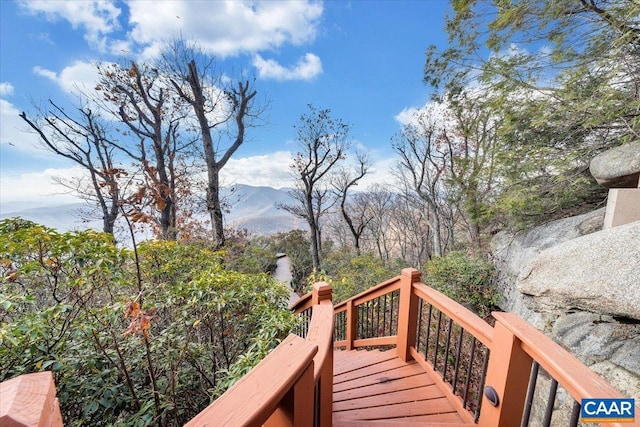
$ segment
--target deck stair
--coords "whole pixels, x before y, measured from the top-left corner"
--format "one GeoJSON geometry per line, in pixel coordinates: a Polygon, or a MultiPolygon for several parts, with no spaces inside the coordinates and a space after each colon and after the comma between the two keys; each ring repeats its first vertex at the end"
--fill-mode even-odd
{"type": "Polygon", "coordinates": [[[375,425],[379,422],[387,426],[400,426],[405,425],[414,426],[437,422],[439,426],[453,427],[458,426],[475,426],[471,423],[463,423],[463,419],[443,393],[438,382],[425,372],[416,361],[404,362],[397,358],[395,349],[384,351],[376,350],[362,350],[342,351],[338,350],[334,352],[333,411],[333,426],[362,425],[375,425]]]}

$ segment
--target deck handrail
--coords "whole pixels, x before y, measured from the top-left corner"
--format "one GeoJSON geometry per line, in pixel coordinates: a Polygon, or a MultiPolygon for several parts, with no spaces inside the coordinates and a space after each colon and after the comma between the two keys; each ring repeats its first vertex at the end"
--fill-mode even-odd
{"type": "MultiPolygon", "coordinates": [[[[485,347],[484,367],[480,376],[480,388],[476,392],[477,405],[474,409],[475,415],[469,413],[465,402],[457,396],[451,386],[442,388],[448,398],[466,422],[476,422],[481,426],[488,427],[520,425],[529,385],[529,378],[533,363],[537,363],[578,402],[583,398],[621,398],[625,397],[568,352],[515,314],[494,312],[495,326],[491,326],[465,307],[420,281],[420,272],[414,269],[404,269],[401,275],[384,282],[338,304],[334,308],[335,317],[342,316],[344,338],[334,341],[334,348],[344,347],[348,350],[360,347],[395,345],[398,357],[405,361],[414,359],[430,374],[440,377],[443,383],[447,383],[446,372],[439,372],[432,362],[427,360],[428,348],[421,354],[416,344],[416,332],[420,327],[422,312],[418,313],[418,305],[428,304],[448,318],[449,322],[457,325],[474,338],[474,346],[476,341],[485,347]],[[359,308],[395,291],[399,291],[397,334],[389,334],[390,329],[385,328],[383,336],[359,338],[364,324],[369,318],[358,318],[359,308]],[[482,392],[485,384],[495,390],[500,401],[496,408],[482,392]]],[[[636,406],[636,413],[640,413],[640,407],[636,406]]],[[[368,312],[359,310],[366,317],[368,312]]],[[[630,425],[640,425],[640,421],[630,425]]],[[[613,423],[604,425],[619,425],[613,423]]]]}
{"type": "Polygon", "coordinates": [[[208,425],[252,426],[256,425],[277,426],[310,426],[331,427],[331,414],[333,365],[333,306],[331,300],[331,286],[322,282],[314,284],[312,291],[293,305],[298,313],[311,309],[311,315],[304,338],[291,334],[262,361],[220,397],[188,423],[184,427],[198,427],[208,425]]]}
{"type": "MultiPolygon", "coordinates": [[[[412,268],[405,268],[400,275],[371,288],[335,306],[334,310],[336,317],[340,316],[345,329],[344,338],[334,341],[335,348],[343,347],[349,350],[360,347],[379,346],[395,346],[397,357],[404,361],[416,360],[426,372],[433,376],[440,377],[442,381],[442,390],[452,403],[462,418],[467,422],[473,422],[475,417],[466,406],[468,401],[456,395],[455,387],[448,383],[445,373],[441,373],[419,350],[416,345],[417,333],[420,325],[418,307],[423,302],[432,306],[447,316],[453,322],[488,348],[492,347],[493,329],[490,325],[468,309],[450,298],[420,282],[422,273],[412,268]],[[382,335],[362,338],[363,322],[371,322],[369,315],[380,317],[377,307],[373,314],[370,308],[361,309],[372,303],[387,306],[387,296],[397,294],[397,297],[392,297],[391,310],[397,310],[397,319],[391,316],[392,327],[379,327],[379,321],[372,322],[384,333],[382,335]],[[384,298],[381,303],[375,301],[384,298]]],[[[475,384],[475,395],[480,398],[482,382],[475,384]]]]}
{"type": "Polygon", "coordinates": [[[185,427],[200,427],[217,425],[234,426],[256,426],[261,425],[286,426],[313,426],[313,395],[309,393],[313,386],[314,357],[318,349],[316,345],[295,335],[291,334],[255,367],[222,395],[186,424],[185,427]]]}
{"type": "Polygon", "coordinates": [[[333,371],[333,346],[334,312],[332,300],[332,287],[323,281],[313,284],[313,290],[301,298],[301,304],[294,304],[296,313],[302,313],[310,309],[312,310],[309,324],[306,333],[305,339],[318,346],[318,352],[314,358],[314,382],[315,386],[314,425],[322,427],[331,427],[332,413],[331,409],[332,403],[333,371]]]}
{"type": "MultiPolygon", "coordinates": [[[[397,357],[405,361],[413,359],[433,378],[441,378],[438,386],[466,423],[477,422],[480,427],[511,427],[529,418],[524,406],[531,405],[531,379],[539,366],[545,370],[556,384],[562,386],[578,403],[584,398],[620,398],[625,397],[567,351],[515,314],[494,312],[495,326],[491,326],[463,306],[421,282],[421,273],[414,269],[403,269],[401,275],[393,278],[334,306],[331,301],[332,288],[324,282],[316,283],[311,291],[292,306],[297,313],[305,313],[304,338],[291,334],[252,370],[186,425],[190,427],[212,425],[321,426],[330,427],[332,423],[333,346],[351,348],[395,344],[397,357]],[[449,349],[459,338],[456,360],[459,356],[463,336],[472,337],[469,373],[473,366],[473,356],[476,346],[483,346],[484,359],[479,388],[474,392],[478,402],[470,414],[466,396],[462,399],[456,389],[457,372],[448,378],[447,363],[451,355],[449,349]],[[345,338],[334,341],[334,326],[339,315],[344,323],[345,338]],[[485,384],[497,399],[489,399],[482,391],[485,384]],[[379,320],[388,310],[396,311],[398,316],[379,320]],[[437,346],[442,336],[447,350],[437,346]],[[371,336],[379,332],[384,336],[371,336]]],[[[0,384],[0,424],[23,426],[41,425],[59,427],[62,423],[51,372],[42,372],[18,377],[0,384]]],[[[547,404],[548,414],[553,410],[555,395],[547,404]]],[[[623,426],[640,426],[639,420],[623,426]]],[[[575,403],[573,417],[577,418],[576,407],[575,403]]],[[[636,406],[636,414],[640,413],[640,407],[636,406]]],[[[619,426],[612,423],[602,425],[619,426]]]]}
{"type": "Polygon", "coordinates": [[[493,329],[487,322],[483,321],[476,315],[468,309],[454,300],[422,283],[413,283],[413,292],[419,297],[427,301],[454,320],[486,346],[490,348],[493,340],[493,329]]]}
{"type": "MultiPolygon", "coordinates": [[[[536,364],[543,368],[555,382],[566,390],[575,401],[572,416],[576,421],[579,415],[580,403],[583,398],[625,398],[623,395],[597,374],[582,363],[574,356],[531,325],[513,313],[494,312],[492,314],[496,321],[494,328],[494,347],[500,351],[493,351],[490,355],[486,384],[494,390],[498,398],[497,406],[489,404],[484,405],[479,422],[479,426],[506,426],[519,425],[523,417],[532,368],[536,364]]],[[[602,423],[603,426],[640,426],[640,420],[637,415],[634,423],[602,423]]],[[[554,405],[555,391],[547,403],[549,417],[554,405]]],[[[635,414],[640,413],[640,407],[636,406],[635,414]]]]}
{"type": "MultiPolygon", "coordinates": [[[[493,328],[468,309],[440,292],[420,282],[420,272],[412,268],[403,269],[402,274],[373,287],[334,306],[334,313],[338,314],[349,310],[349,307],[355,307],[389,293],[401,289],[403,278],[407,281],[411,294],[427,301],[461,325],[486,346],[490,348],[493,334],[493,328]]],[[[391,343],[400,345],[400,341],[413,339],[409,336],[399,336],[416,324],[415,313],[412,318],[407,317],[407,322],[403,327],[399,325],[397,342],[391,343]]],[[[342,346],[351,347],[363,347],[371,344],[362,339],[360,343],[345,343],[349,339],[334,342],[334,346],[338,347],[342,346]]],[[[401,306],[399,315],[410,312],[415,310],[416,298],[408,299],[406,308],[401,306]]],[[[347,328],[353,324],[359,320],[354,316],[347,321],[347,328]]],[[[406,356],[401,358],[407,360],[406,356]]]]}

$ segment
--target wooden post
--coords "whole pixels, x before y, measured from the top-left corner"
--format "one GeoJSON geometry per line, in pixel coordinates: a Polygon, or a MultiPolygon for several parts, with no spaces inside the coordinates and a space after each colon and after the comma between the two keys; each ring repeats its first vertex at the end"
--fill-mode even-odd
{"type": "Polygon", "coordinates": [[[484,395],[482,407],[478,425],[482,427],[507,427],[520,425],[522,417],[533,359],[521,348],[521,341],[497,319],[494,328],[492,346],[488,366],[485,387],[492,387],[497,393],[499,400],[498,405],[494,407],[484,395]]]}
{"type": "MultiPolygon", "coordinates": [[[[333,383],[333,350],[332,346],[333,340],[333,318],[332,287],[324,282],[319,282],[314,284],[312,301],[314,305],[321,305],[331,307],[331,315],[329,319],[331,325],[330,329],[331,333],[328,344],[329,349],[321,369],[318,380],[320,385],[317,390],[320,394],[318,401],[320,406],[318,409],[320,412],[320,427],[331,427],[332,419],[333,383]]],[[[317,342],[319,346],[325,344],[317,342]]],[[[308,335],[307,339],[311,338],[308,335]]]]}
{"type": "Polygon", "coordinates": [[[410,348],[415,345],[416,341],[417,314],[418,300],[417,296],[413,292],[413,283],[420,283],[421,274],[418,270],[411,268],[402,269],[400,289],[400,297],[398,313],[397,353],[398,358],[405,362],[411,359],[410,348]]]}
{"type": "Polygon", "coordinates": [[[357,328],[357,313],[354,306],[352,299],[346,301],[346,350],[349,351],[354,349],[353,343],[356,338],[357,328]]]}
{"type": "Polygon", "coordinates": [[[312,299],[312,305],[320,304],[321,301],[325,301],[327,300],[331,301],[332,295],[332,287],[325,282],[317,282],[313,284],[312,299]]]}
{"type": "Polygon", "coordinates": [[[48,427],[62,427],[63,424],[52,374],[50,371],[22,375],[0,383],[0,426],[23,427],[39,426],[48,427]]]}

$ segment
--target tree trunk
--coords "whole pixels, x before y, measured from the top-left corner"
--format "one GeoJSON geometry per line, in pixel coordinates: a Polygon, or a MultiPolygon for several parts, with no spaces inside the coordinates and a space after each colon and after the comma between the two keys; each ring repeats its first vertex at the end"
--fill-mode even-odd
{"type": "Polygon", "coordinates": [[[438,256],[438,257],[442,256],[441,230],[440,218],[438,212],[434,210],[433,215],[432,222],[433,234],[432,238],[433,250],[433,255],[438,256]]]}
{"type": "Polygon", "coordinates": [[[213,167],[208,168],[207,204],[207,208],[209,212],[212,223],[213,237],[216,248],[219,248],[223,246],[225,242],[224,227],[223,215],[219,193],[219,172],[214,163],[213,167]]]}

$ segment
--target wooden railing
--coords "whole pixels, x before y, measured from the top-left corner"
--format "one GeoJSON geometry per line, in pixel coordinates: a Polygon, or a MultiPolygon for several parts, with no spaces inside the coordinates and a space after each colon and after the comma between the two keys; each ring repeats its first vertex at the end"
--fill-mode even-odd
{"type": "MultiPolygon", "coordinates": [[[[495,393],[498,398],[497,406],[486,403],[483,407],[479,422],[480,426],[500,426],[529,425],[538,369],[543,368],[551,378],[549,392],[541,425],[559,425],[552,420],[556,396],[557,386],[563,387],[575,401],[566,425],[573,426],[577,425],[580,415],[580,403],[583,398],[621,398],[625,397],[594,372],[585,366],[571,354],[515,314],[497,312],[492,314],[496,320],[493,337],[493,349],[489,362],[486,383],[495,393]]],[[[629,423],[602,423],[601,426],[640,426],[640,408],[636,406],[636,421],[629,423]]]]}
{"type": "Polygon", "coordinates": [[[463,306],[420,282],[421,273],[414,269],[404,269],[401,275],[378,285],[335,306],[335,347],[349,350],[362,347],[395,346],[397,355],[403,361],[415,359],[425,371],[442,380],[442,390],[466,422],[473,422],[478,419],[487,360],[492,341],[493,330],[488,324],[463,306]]]}
{"type": "MultiPolygon", "coordinates": [[[[405,361],[413,359],[430,375],[441,380],[439,386],[465,422],[487,427],[529,425],[539,368],[550,376],[550,390],[541,425],[551,425],[557,387],[564,388],[575,401],[569,421],[570,427],[577,424],[581,398],[619,398],[623,396],[569,353],[516,315],[507,313],[493,313],[496,325],[492,327],[463,306],[420,282],[420,273],[414,269],[404,269],[402,274],[333,307],[331,301],[331,287],[324,283],[315,284],[312,292],[302,297],[291,308],[301,315],[301,326],[298,335],[291,334],[248,374],[188,423],[189,427],[219,425],[313,426],[330,427],[332,422],[333,348],[394,347],[398,357],[405,361]]],[[[62,426],[51,373],[38,373],[19,377],[0,384],[0,425],[32,426],[62,426]]],[[[637,421],[623,426],[640,426],[640,408],[636,407],[637,421]]]]}
{"type": "Polygon", "coordinates": [[[333,375],[333,308],[331,300],[331,287],[324,283],[316,283],[312,292],[299,300],[292,308],[299,313],[312,313],[303,317],[303,337],[290,334],[281,344],[245,376],[187,424],[186,427],[199,427],[219,425],[230,426],[316,426],[327,427],[331,426],[332,379],[333,375]]]}
{"type": "MultiPolygon", "coordinates": [[[[552,387],[561,386],[575,399],[571,422],[577,423],[581,398],[620,398],[624,397],[601,378],[554,342],[514,314],[494,312],[495,326],[491,326],[469,310],[437,291],[420,282],[420,272],[414,269],[404,269],[401,275],[378,285],[335,306],[335,347],[349,350],[361,347],[395,346],[398,357],[405,361],[413,359],[427,372],[442,381],[442,390],[455,407],[465,422],[474,422],[485,427],[529,425],[531,413],[528,409],[532,403],[535,382],[530,372],[540,366],[550,375],[552,387]],[[499,398],[496,406],[484,395],[485,386],[499,398]]],[[[539,425],[551,425],[555,396],[555,390],[553,397],[548,399],[547,409],[539,425]]],[[[640,425],[636,423],[623,425],[640,425]]]]}

